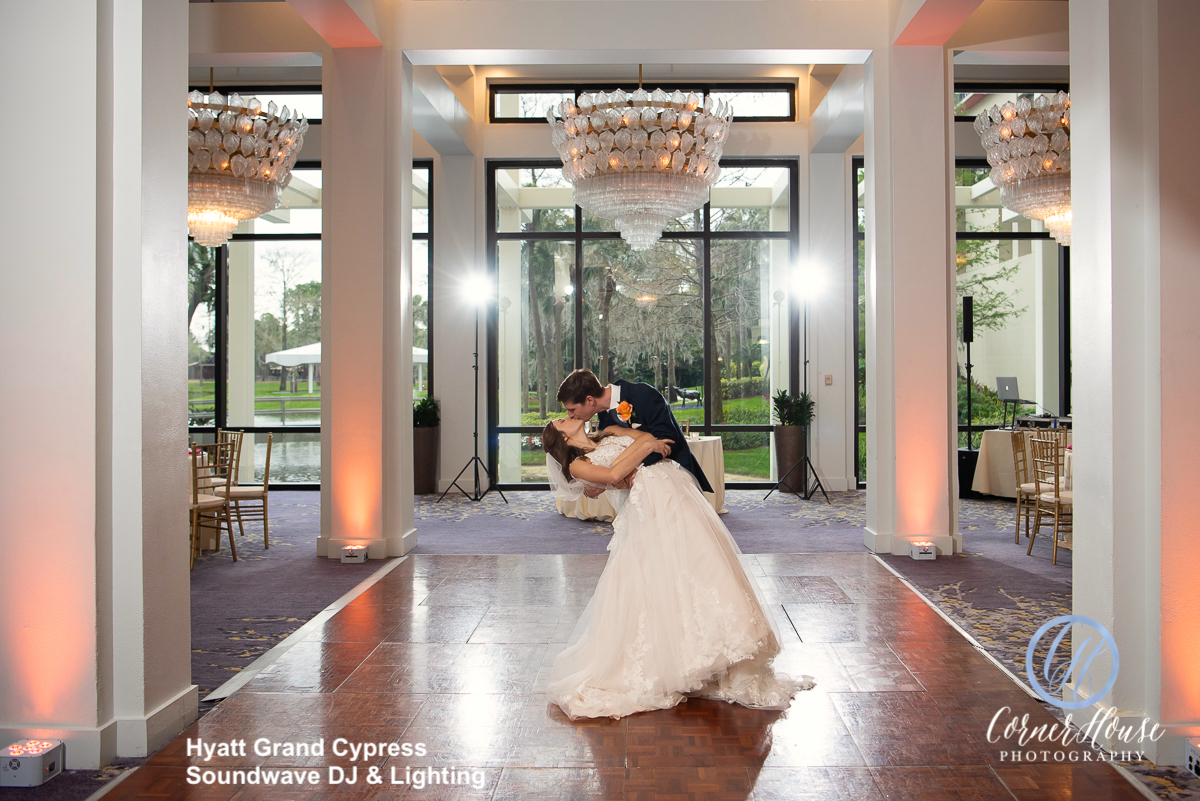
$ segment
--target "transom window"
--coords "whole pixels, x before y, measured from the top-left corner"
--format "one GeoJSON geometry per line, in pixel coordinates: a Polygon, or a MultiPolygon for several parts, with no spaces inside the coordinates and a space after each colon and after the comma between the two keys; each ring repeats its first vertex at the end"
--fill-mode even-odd
{"type": "MultiPolygon", "coordinates": [[[[643,86],[649,91],[660,88],[668,92],[678,90],[685,93],[712,94],[716,100],[724,101],[732,105],[736,119],[740,121],[775,122],[791,122],[796,120],[796,101],[795,84],[790,82],[723,84],[692,82],[688,83],[644,81],[643,86]]],[[[489,121],[493,123],[532,123],[545,122],[546,111],[564,100],[574,100],[579,93],[613,90],[619,86],[628,90],[632,85],[628,82],[609,82],[602,84],[494,84],[490,86],[489,121]]]]}

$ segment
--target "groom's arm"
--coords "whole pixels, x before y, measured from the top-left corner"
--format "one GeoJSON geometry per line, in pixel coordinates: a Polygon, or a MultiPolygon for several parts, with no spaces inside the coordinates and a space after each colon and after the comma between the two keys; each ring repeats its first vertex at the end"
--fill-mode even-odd
{"type": "MultiPolygon", "coordinates": [[[[674,457],[680,452],[689,450],[674,415],[662,394],[652,387],[639,388],[639,397],[631,402],[635,405],[642,429],[659,438],[672,440],[670,457],[674,457]]],[[[658,462],[664,457],[657,453],[652,453],[643,461],[642,465],[649,466],[658,462]]]]}

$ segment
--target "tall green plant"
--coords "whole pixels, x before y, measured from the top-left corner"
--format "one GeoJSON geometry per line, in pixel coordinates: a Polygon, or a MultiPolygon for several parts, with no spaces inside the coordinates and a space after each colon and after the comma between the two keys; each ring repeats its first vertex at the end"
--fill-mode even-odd
{"type": "Polygon", "coordinates": [[[772,400],[775,421],[778,425],[807,427],[813,422],[815,411],[815,402],[809,393],[804,392],[797,396],[792,396],[785,390],[780,389],[772,400]]]}
{"type": "Polygon", "coordinates": [[[425,397],[414,403],[413,412],[413,428],[426,428],[440,426],[440,413],[438,400],[431,397],[425,397]]]}

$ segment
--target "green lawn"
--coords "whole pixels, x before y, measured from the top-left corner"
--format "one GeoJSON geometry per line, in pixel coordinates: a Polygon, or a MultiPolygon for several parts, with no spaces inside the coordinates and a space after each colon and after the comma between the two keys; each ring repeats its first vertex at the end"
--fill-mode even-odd
{"type": "MultiPolygon", "coordinates": [[[[277,379],[270,381],[259,381],[255,383],[256,411],[264,412],[279,411],[279,400],[285,401],[287,409],[320,409],[320,389],[314,385],[314,392],[311,396],[307,391],[307,381],[298,381],[297,386],[300,391],[295,393],[278,391],[279,383],[277,379]]],[[[214,382],[208,381],[188,380],[189,401],[209,401],[208,404],[196,403],[193,408],[200,410],[206,407],[211,410],[215,392],[214,382]]]]}
{"type": "Polygon", "coordinates": [[[769,479],[770,473],[770,447],[763,447],[732,451],[728,450],[724,452],[724,461],[727,478],[733,476],[751,476],[762,479],[769,479]]]}

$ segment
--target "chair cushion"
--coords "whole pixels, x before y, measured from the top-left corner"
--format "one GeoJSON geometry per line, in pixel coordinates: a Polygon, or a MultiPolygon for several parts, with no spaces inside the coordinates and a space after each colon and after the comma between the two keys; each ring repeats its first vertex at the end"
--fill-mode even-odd
{"type": "MultiPolygon", "coordinates": [[[[265,495],[264,488],[260,485],[247,485],[243,486],[230,486],[228,496],[233,499],[261,498],[265,495]]],[[[223,487],[216,490],[218,495],[226,495],[225,490],[223,487]]]]}
{"type": "Polygon", "coordinates": [[[1020,492],[1027,494],[1037,494],[1037,484],[1030,482],[1032,483],[1026,483],[1020,484],[1018,488],[1020,492]]]}
{"type": "Polygon", "coordinates": [[[197,496],[196,503],[191,505],[191,508],[198,508],[202,509],[222,507],[227,503],[224,498],[208,495],[201,494],[197,496]]]}
{"type": "MultiPolygon", "coordinates": [[[[1068,505],[1072,504],[1072,500],[1073,492],[1070,490],[1061,490],[1057,499],[1061,504],[1068,505]]],[[[1039,496],[1041,501],[1052,503],[1056,500],[1054,493],[1050,492],[1043,493],[1039,496]]]]}

